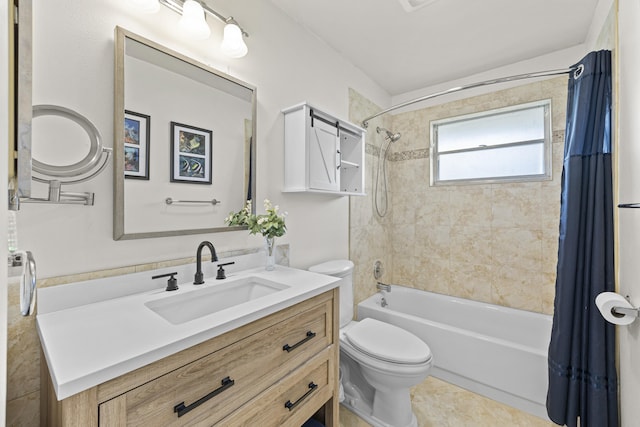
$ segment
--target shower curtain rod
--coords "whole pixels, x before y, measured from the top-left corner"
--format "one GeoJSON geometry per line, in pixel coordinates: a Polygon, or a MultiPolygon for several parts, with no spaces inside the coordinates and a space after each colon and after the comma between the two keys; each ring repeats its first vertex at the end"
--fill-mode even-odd
{"type": "Polygon", "coordinates": [[[413,104],[444,95],[478,87],[513,81],[531,78],[568,74],[580,68],[578,67],[572,67],[574,68],[561,69],[544,71],[517,75],[505,77],[474,83],[452,88],[424,96],[390,107],[364,119],[362,123],[363,128],[368,128],[369,122],[372,119],[387,113],[413,104]]]}

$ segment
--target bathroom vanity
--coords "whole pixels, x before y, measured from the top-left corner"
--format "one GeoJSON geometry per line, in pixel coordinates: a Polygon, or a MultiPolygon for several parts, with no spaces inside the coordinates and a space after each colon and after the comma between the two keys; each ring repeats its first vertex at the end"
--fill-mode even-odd
{"type": "MultiPolygon", "coordinates": [[[[85,319],[86,324],[77,323],[84,313],[85,306],[68,309],[41,315],[37,320],[45,357],[42,358],[41,424],[50,426],[121,426],[121,425],[161,426],[197,425],[248,426],[258,422],[260,426],[300,426],[313,415],[328,426],[338,426],[338,291],[333,279],[299,270],[278,267],[274,276],[272,272],[251,272],[252,280],[277,277],[277,282],[288,286],[273,293],[191,320],[167,320],[165,312],[150,310],[150,299],[166,298],[168,300],[177,296],[177,292],[192,293],[207,291],[204,288],[190,289],[188,284],[172,295],[168,292],[134,295],[90,304],[93,320],[85,319]],[[84,358],[93,356],[100,358],[100,347],[112,349],[107,352],[117,354],[113,348],[123,345],[137,347],[133,350],[120,349],[127,355],[120,362],[104,357],[102,362],[92,363],[84,358]],[[83,346],[74,336],[66,338],[67,343],[54,342],[61,339],[63,323],[72,319],[75,324],[65,323],[64,328],[72,335],[104,325],[102,331],[95,331],[99,338],[77,337],[86,340],[83,346]],[[114,318],[105,326],[103,315],[121,305],[117,316],[125,319],[114,318]],[[133,337],[117,339],[116,330],[129,323],[129,327],[119,332],[133,337]],[[131,308],[146,299],[145,309],[131,313],[131,308]],[[156,322],[165,329],[151,330],[146,327],[156,322]],[[189,331],[181,341],[174,330],[189,331]],[[193,339],[202,341],[191,346],[193,339]],[[174,353],[176,346],[185,347],[174,353]],[[113,339],[110,345],[102,340],[113,339]]],[[[208,280],[204,285],[214,290],[219,284],[208,280]]]]}

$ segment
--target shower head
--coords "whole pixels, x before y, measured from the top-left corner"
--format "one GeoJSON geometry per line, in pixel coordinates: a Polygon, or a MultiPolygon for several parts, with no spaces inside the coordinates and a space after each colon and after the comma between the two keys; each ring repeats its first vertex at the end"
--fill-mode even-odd
{"type": "Polygon", "coordinates": [[[387,129],[385,128],[377,127],[376,129],[377,133],[382,133],[382,132],[386,133],[386,134],[385,138],[390,140],[390,142],[394,142],[398,141],[401,137],[401,133],[397,132],[398,133],[393,133],[387,129]]]}

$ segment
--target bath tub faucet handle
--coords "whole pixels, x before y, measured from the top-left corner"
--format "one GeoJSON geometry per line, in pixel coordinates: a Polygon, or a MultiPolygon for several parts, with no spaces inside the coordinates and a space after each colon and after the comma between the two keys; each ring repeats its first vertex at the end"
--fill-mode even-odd
{"type": "Polygon", "coordinates": [[[381,282],[377,282],[376,286],[378,290],[382,291],[391,292],[391,287],[389,284],[385,284],[381,282]]]}

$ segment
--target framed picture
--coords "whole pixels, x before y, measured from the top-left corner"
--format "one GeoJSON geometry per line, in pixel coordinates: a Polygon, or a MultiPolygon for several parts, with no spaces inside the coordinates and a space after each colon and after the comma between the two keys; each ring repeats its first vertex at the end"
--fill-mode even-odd
{"type": "Polygon", "coordinates": [[[124,170],[125,178],[149,180],[149,165],[150,143],[150,116],[125,110],[124,137],[124,153],[125,165],[124,170]]]}
{"type": "Polygon", "coordinates": [[[175,182],[201,184],[212,184],[212,131],[182,124],[171,121],[171,182],[175,182]]]}

